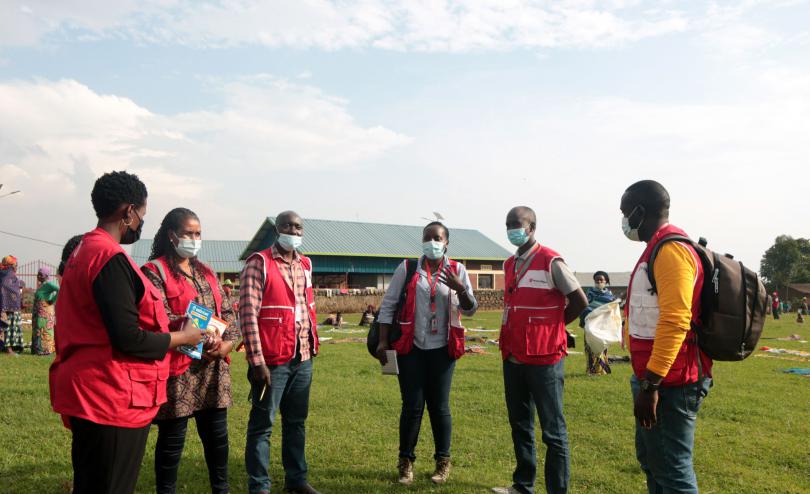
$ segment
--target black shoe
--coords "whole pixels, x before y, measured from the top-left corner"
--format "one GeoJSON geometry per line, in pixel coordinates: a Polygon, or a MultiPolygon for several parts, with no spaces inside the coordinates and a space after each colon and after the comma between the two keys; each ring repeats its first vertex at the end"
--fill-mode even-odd
{"type": "Polygon", "coordinates": [[[310,484],[307,483],[301,486],[293,488],[285,488],[285,493],[298,494],[321,494],[317,490],[313,488],[310,484]]]}

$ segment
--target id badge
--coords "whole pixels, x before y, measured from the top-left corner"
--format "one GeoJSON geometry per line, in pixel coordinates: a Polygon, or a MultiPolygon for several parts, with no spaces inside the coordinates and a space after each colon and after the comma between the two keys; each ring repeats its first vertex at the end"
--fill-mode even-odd
{"type": "Polygon", "coordinates": [[[297,322],[301,322],[302,320],[302,316],[300,308],[300,306],[296,304],[295,309],[295,321],[297,322]]]}
{"type": "Polygon", "coordinates": [[[430,330],[432,334],[434,334],[438,333],[437,319],[435,314],[434,313],[431,317],[430,324],[430,330]]]}

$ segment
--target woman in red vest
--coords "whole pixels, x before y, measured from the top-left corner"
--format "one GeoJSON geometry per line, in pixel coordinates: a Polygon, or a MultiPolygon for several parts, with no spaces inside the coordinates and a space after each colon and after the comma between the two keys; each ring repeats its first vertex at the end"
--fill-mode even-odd
{"type": "Polygon", "coordinates": [[[155,454],[156,493],[161,494],[173,494],[176,489],[177,474],[184,445],[188,421],[193,415],[202,444],[209,472],[212,494],[223,494],[229,492],[228,475],[228,451],[227,408],[232,405],[230,363],[229,354],[240,334],[235,326],[233,309],[213,270],[198,260],[197,255],[202,245],[200,221],[194,212],[185,208],[176,208],[169,212],[163,220],[153,241],[150,260],[142,269],[147,278],[157,287],[163,297],[163,305],[173,331],[180,328],[190,302],[212,309],[228,325],[221,337],[213,336],[205,341],[203,359],[194,360],[176,350],[170,351],[170,374],[167,385],[167,402],[162,405],[155,419],[159,431],[155,454]]]}
{"type": "Polygon", "coordinates": [[[62,286],[56,305],[57,325],[55,331],[57,355],[51,367],[49,381],[52,406],[72,433],[72,458],[74,473],[73,494],[93,493],[128,494],[134,491],[145,448],[150,423],[166,398],[166,382],[169,372],[167,351],[180,345],[196,345],[201,339],[201,332],[188,323],[181,331],[170,334],[159,292],[143,275],[121,244],[132,244],[140,237],[146,212],[147,187],[135,176],[122,171],[105,174],[96,181],[91,196],[98,221],[97,228],[85,234],[65,264],[62,286]]]}
{"type": "Polygon", "coordinates": [[[400,436],[398,471],[400,484],[412,484],[415,450],[424,409],[427,404],[435,445],[435,471],[430,480],[437,484],[447,482],[450,469],[450,445],[452,424],[449,403],[449,395],[456,360],[464,354],[464,329],[461,325],[460,315],[472,316],[478,307],[464,264],[450,260],[446,255],[450,235],[448,229],[440,222],[433,222],[424,227],[422,242],[423,254],[414,269],[408,269],[408,264],[416,261],[407,259],[396,270],[381,305],[379,317],[380,327],[380,343],[377,350],[377,357],[384,365],[387,361],[388,335],[396,319],[402,334],[392,345],[397,354],[402,405],[399,430],[400,436]],[[400,293],[405,293],[403,305],[399,307],[400,293]]]}

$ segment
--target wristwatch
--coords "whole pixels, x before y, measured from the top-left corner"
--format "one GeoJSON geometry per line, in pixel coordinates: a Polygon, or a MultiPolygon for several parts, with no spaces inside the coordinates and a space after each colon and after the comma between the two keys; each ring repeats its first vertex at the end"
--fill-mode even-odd
{"type": "Polygon", "coordinates": [[[655,384],[650,381],[646,379],[642,379],[640,382],[640,390],[643,392],[651,392],[658,391],[660,384],[655,384]]]}

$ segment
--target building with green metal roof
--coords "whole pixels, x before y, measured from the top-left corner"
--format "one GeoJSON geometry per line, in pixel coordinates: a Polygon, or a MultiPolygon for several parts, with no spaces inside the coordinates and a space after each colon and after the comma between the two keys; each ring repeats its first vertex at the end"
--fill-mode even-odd
{"type": "MultiPolygon", "coordinates": [[[[319,288],[372,288],[385,289],[394,270],[405,259],[415,259],[421,255],[421,242],[423,226],[385,224],[349,221],[305,219],[303,242],[301,252],[313,260],[313,284],[319,288]]],[[[470,275],[473,287],[479,289],[503,289],[502,263],[511,253],[475,229],[450,229],[450,239],[448,253],[450,257],[465,264],[470,275]]],[[[268,247],[276,241],[275,218],[267,217],[239,257],[244,261],[251,254],[268,247]]]]}

